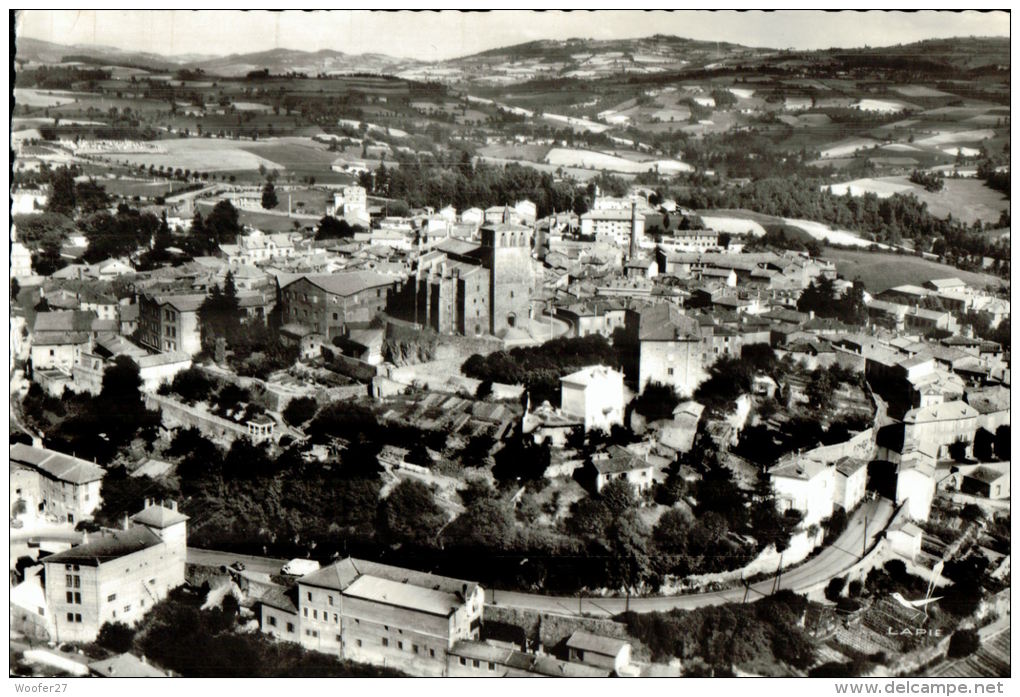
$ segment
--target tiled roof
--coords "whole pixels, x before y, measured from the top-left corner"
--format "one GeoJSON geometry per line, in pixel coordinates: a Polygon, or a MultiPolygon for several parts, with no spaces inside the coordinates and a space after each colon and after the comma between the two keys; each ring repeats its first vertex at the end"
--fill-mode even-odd
{"type": "Polygon", "coordinates": [[[89,535],[89,541],[65,551],[45,558],[44,563],[48,564],[53,563],[61,564],[72,563],[94,566],[161,544],[163,540],[147,527],[133,527],[126,531],[120,530],[106,530],[89,535]]]}
{"type": "MultiPolygon", "coordinates": [[[[344,296],[350,296],[371,288],[391,285],[395,281],[394,277],[384,275],[369,271],[353,271],[333,274],[306,275],[302,277],[315,286],[329,293],[344,296]]],[[[291,285],[297,280],[292,280],[287,286],[291,285]]]]}
{"type": "Polygon", "coordinates": [[[81,459],[51,450],[35,447],[20,443],[16,443],[10,447],[10,458],[12,462],[20,463],[38,469],[56,479],[75,484],[84,484],[102,479],[105,475],[105,470],[99,466],[81,459]]]}
{"type": "Polygon", "coordinates": [[[567,647],[595,653],[606,656],[616,656],[630,643],[622,640],[594,634],[580,630],[574,632],[567,641],[567,647]]]}
{"type": "Polygon", "coordinates": [[[142,511],[131,517],[131,521],[144,525],[161,529],[189,520],[188,516],[160,505],[153,504],[147,507],[142,511]]]}

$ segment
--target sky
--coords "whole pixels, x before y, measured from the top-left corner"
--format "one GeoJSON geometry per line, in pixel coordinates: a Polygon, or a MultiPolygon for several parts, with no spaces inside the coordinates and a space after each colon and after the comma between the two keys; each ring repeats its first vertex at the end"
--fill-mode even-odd
{"type": "Polygon", "coordinates": [[[1009,36],[1009,14],[1005,12],[910,12],[724,11],[582,11],[564,12],[500,11],[471,13],[454,11],[390,12],[352,11],[270,12],[162,10],[151,11],[25,10],[18,15],[18,35],[64,44],[91,44],[171,55],[189,54],[222,55],[285,48],[313,51],[326,48],[353,54],[372,52],[423,60],[441,60],[538,39],[591,38],[595,39],[634,38],[663,34],[773,48],[815,49],[889,45],[956,36],[1009,36]]]}

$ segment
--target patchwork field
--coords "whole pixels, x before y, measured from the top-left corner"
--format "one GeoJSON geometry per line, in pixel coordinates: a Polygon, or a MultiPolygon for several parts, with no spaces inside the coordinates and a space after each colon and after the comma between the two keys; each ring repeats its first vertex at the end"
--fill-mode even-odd
{"type": "Polygon", "coordinates": [[[872,193],[881,198],[887,198],[898,193],[908,193],[920,187],[908,182],[906,184],[885,179],[864,178],[838,184],[831,185],[827,187],[832,194],[843,197],[849,191],[852,196],[857,197],[872,193]]]}
{"type": "Polygon", "coordinates": [[[699,215],[707,229],[734,234],[751,234],[755,236],[763,236],[766,232],[763,226],[758,222],[747,218],[739,217],[715,215],[699,215]]]}
{"type": "Polygon", "coordinates": [[[975,130],[951,131],[943,131],[933,136],[930,136],[916,141],[916,144],[934,146],[958,143],[977,142],[995,137],[995,132],[990,129],[979,129],[975,130]]]}
{"type": "Polygon", "coordinates": [[[998,289],[1004,283],[996,277],[985,274],[964,271],[950,266],[908,255],[827,248],[823,256],[836,264],[837,272],[845,278],[852,280],[859,277],[870,293],[879,293],[895,286],[907,284],[919,285],[931,279],[955,277],[979,288],[990,286],[998,289]]]}
{"type": "Polygon", "coordinates": [[[948,93],[928,87],[920,85],[900,85],[890,88],[895,92],[909,98],[944,97],[949,97],[953,96],[948,93]]]}
{"type": "Polygon", "coordinates": [[[76,98],[72,93],[60,90],[42,90],[26,88],[15,88],[14,93],[15,105],[23,105],[29,107],[51,107],[74,103],[76,98]]]}

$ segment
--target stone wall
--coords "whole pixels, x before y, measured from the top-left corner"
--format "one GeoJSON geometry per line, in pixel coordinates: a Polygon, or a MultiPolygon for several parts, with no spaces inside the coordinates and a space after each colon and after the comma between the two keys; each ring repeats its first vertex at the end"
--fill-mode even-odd
{"type": "Polygon", "coordinates": [[[609,619],[544,613],[533,610],[492,605],[486,604],[483,613],[483,622],[494,622],[521,628],[528,640],[534,646],[537,641],[545,653],[555,653],[564,649],[564,644],[573,632],[581,630],[600,635],[628,641],[632,644],[632,655],[635,660],[649,660],[650,651],[627,633],[626,626],[622,623],[609,619]]]}

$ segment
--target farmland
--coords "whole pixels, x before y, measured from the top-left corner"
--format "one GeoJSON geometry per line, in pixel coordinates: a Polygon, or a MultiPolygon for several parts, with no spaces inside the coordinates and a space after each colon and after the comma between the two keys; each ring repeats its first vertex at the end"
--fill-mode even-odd
{"type": "Polygon", "coordinates": [[[878,293],[893,287],[906,284],[919,285],[929,280],[939,278],[956,277],[978,288],[989,286],[996,288],[1003,286],[1002,280],[990,275],[965,271],[940,263],[909,255],[879,252],[870,252],[831,248],[826,248],[823,256],[836,264],[837,272],[843,277],[849,279],[861,278],[870,293],[878,293]]]}
{"type": "Polygon", "coordinates": [[[956,219],[971,225],[977,220],[992,224],[999,219],[1001,213],[1010,211],[1010,201],[1000,193],[989,188],[980,180],[946,178],[943,191],[931,192],[911,182],[904,176],[860,179],[828,186],[833,194],[843,196],[849,190],[852,196],[860,196],[870,192],[883,199],[896,194],[912,194],[928,206],[928,210],[935,216],[944,218],[950,214],[956,219]]]}

